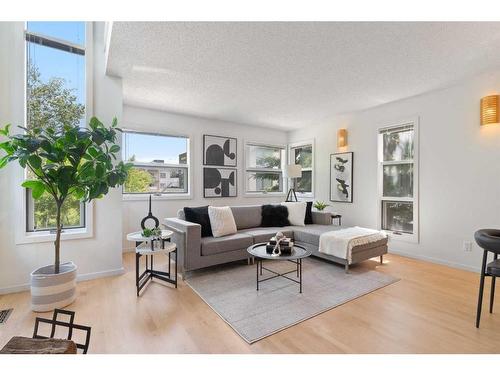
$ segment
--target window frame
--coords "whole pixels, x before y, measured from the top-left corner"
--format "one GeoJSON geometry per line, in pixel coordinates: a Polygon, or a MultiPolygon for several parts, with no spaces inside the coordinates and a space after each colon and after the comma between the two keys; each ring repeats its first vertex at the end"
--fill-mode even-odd
{"type": "MultiPolygon", "coordinates": [[[[16,199],[21,202],[18,217],[18,229],[16,232],[16,244],[34,243],[43,242],[53,242],[55,239],[55,234],[53,230],[28,230],[28,222],[33,219],[28,217],[28,211],[29,205],[27,199],[33,200],[31,196],[27,194],[27,189],[21,187],[17,190],[19,197],[16,199]]],[[[90,119],[93,115],[93,22],[85,22],[85,55],[85,124],[89,123],[90,119]]],[[[52,41],[56,43],[62,43],[72,48],[82,48],[82,46],[75,45],[73,42],[67,41],[33,32],[27,30],[28,22],[24,22],[22,31],[23,51],[23,79],[22,83],[23,91],[23,109],[24,123],[27,123],[27,60],[28,58],[27,53],[28,43],[33,42],[27,40],[28,35],[35,35],[52,41]]],[[[64,229],[61,234],[61,240],[70,240],[84,238],[90,238],[94,236],[93,225],[93,219],[94,201],[83,204],[84,208],[80,215],[84,217],[84,227],[75,227],[64,229]]],[[[26,178],[26,171],[22,170],[19,175],[19,180],[23,182],[26,178]]]]}
{"type": "Polygon", "coordinates": [[[244,168],[243,172],[244,176],[244,197],[260,197],[264,196],[275,197],[285,197],[288,189],[286,178],[284,178],[284,169],[287,162],[287,145],[283,144],[273,144],[262,142],[245,140],[244,143],[244,168]],[[277,148],[281,149],[281,169],[265,168],[259,168],[248,166],[249,158],[248,154],[249,150],[249,146],[265,147],[270,148],[277,148]],[[278,173],[281,175],[283,191],[279,192],[251,191],[247,191],[247,179],[249,174],[256,172],[271,172],[278,173]]]}
{"type": "Polygon", "coordinates": [[[377,166],[378,200],[377,222],[378,228],[386,233],[391,239],[406,242],[415,243],[419,243],[419,116],[408,118],[377,128],[377,166]],[[414,134],[413,137],[413,158],[411,162],[409,160],[395,161],[383,161],[383,132],[387,130],[399,128],[407,125],[412,125],[414,134]],[[409,164],[413,163],[413,197],[392,197],[383,195],[383,167],[386,165],[394,165],[409,164]],[[392,202],[413,202],[413,233],[408,233],[382,229],[384,220],[383,205],[383,201],[392,202]]]}
{"type": "Polygon", "coordinates": [[[122,201],[137,201],[148,200],[150,195],[152,196],[152,200],[184,200],[193,199],[193,176],[192,178],[193,168],[192,164],[193,156],[193,137],[187,134],[173,133],[168,133],[149,131],[136,130],[131,128],[124,128],[122,134],[122,145],[124,144],[123,139],[126,133],[131,133],[166,137],[185,138],[187,141],[187,164],[162,164],[161,166],[169,168],[176,168],[187,169],[187,192],[163,193],[154,193],[148,192],[140,193],[128,193],[124,191],[124,186],[122,186],[122,201]]]}
{"type": "Polygon", "coordinates": [[[313,139],[305,140],[288,144],[288,163],[296,162],[292,151],[296,148],[311,146],[312,150],[311,167],[309,168],[302,169],[302,171],[311,171],[311,192],[302,192],[296,191],[296,194],[299,199],[301,198],[314,199],[315,195],[315,140],[313,139]]]}

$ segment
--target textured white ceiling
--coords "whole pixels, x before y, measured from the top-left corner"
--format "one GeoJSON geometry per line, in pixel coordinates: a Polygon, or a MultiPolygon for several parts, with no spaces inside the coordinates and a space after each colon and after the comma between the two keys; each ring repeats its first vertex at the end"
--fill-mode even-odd
{"type": "Polygon", "coordinates": [[[313,124],[337,114],[364,109],[450,85],[463,78],[500,65],[500,23],[419,23],[333,22],[329,23],[243,22],[220,23],[200,22],[114,22],[109,52],[108,73],[123,77],[124,100],[126,104],[231,121],[287,129],[299,128],[313,124]]]}

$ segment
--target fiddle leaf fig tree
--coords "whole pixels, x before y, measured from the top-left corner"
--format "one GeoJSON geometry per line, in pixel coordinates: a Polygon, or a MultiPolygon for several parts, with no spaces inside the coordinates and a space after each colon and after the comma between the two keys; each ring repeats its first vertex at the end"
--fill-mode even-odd
{"type": "Polygon", "coordinates": [[[101,198],[107,194],[110,188],[116,187],[124,184],[132,164],[121,161],[117,162],[117,154],[120,150],[120,146],[116,142],[117,132],[122,131],[117,126],[117,119],[113,119],[111,126],[107,127],[95,117],[92,117],[88,128],[80,128],[77,124],[63,125],[20,127],[25,133],[11,135],[9,124],[0,130],[0,137],[5,136],[7,140],[0,143],[0,148],[7,154],[0,157],[0,169],[4,167],[10,162],[17,161],[22,168],[28,170],[28,179],[23,182],[22,186],[31,190],[31,194],[35,200],[40,198],[44,193],[48,193],[54,199],[56,210],[56,224],[55,255],[54,271],[59,274],[60,258],[60,243],[62,227],[61,214],[61,209],[66,199],[71,196],[85,202],[101,198]]]}

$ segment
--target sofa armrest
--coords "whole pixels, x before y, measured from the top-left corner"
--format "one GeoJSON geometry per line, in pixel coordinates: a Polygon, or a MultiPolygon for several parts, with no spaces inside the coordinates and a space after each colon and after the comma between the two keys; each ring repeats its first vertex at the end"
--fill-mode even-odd
{"type": "Polygon", "coordinates": [[[166,218],[165,223],[166,227],[174,232],[172,239],[177,245],[178,253],[178,265],[181,269],[181,273],[189,271],[192,260],[201,257],[201,227],[199,224],[193,223],[177,218],[166,218]]]}
{"type": "Polygon", "coordinates": [[[328,225],[332,224],[331,212],[328,212],[312,211],[312,215],[313,223],[315,224],[328,225]]]}

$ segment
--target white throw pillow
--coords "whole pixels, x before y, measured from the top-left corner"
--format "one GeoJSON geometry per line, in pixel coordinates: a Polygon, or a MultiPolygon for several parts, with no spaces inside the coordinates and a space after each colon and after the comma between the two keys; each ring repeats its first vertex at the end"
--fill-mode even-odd
{"type": "Polygon", "coordinates": [[[305,219],[307,204],[307,202],[282,202],[281,205],[286,206],[288,210],[288,219],[291,225],[305,226],[305,219]]]}
{"type": "Polygon", "coordinates": [[[231,208],[229,206],[221,207],[217,207],[209,206],[208,211],[213,237],[221,237],[227,235],[236,233],[237,229],[231,208]]]}

